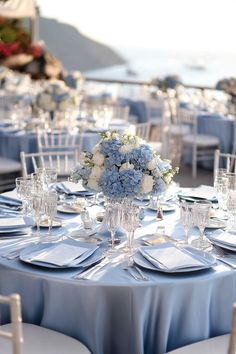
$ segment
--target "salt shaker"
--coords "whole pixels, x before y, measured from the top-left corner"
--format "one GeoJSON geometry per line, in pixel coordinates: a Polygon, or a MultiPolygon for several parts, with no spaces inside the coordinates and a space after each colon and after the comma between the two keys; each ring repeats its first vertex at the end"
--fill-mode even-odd
{"type": "Polygon", "coordinates": [[[82,210],[80,214],[82,222],[83,222],[84,229],[91,229],[92,227],[92,222],[91,218],[87,209],[86,208],[82,210]]]}

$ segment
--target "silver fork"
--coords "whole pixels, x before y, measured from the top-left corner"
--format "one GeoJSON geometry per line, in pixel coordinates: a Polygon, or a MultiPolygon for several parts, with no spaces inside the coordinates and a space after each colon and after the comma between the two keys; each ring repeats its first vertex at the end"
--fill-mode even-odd
{"type": "Polygon", "coordinates": [[[128,265],[136,270],[139,275],[141,279],[141,280],[145,281],[149,281],[151,279],[146,275],[144,273],[135,263],[132,256],[130,257],[129,258],[128,265]]]}

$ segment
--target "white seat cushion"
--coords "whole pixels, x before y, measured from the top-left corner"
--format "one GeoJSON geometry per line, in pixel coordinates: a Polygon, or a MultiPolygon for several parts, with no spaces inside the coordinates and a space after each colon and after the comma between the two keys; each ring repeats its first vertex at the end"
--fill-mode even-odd
{"type": "Polygon", "coordinates": [[[10,159],[4,157],[0,157],[0,170],[1,174],[4,174],[17,172],[21,170],[21,166],[20,162],[10,159]]]}
{"type": "Polygon", "coordinates": [[[186,125],[182,124],[184,125],[177,124],[173,124],[169,127],[169,131],[171,135],[178,136],[182,136],[190,133],[190,126],[186,125]]]}
{"type": "Polygon", "coordinates": [[[193,134],[190,134],[183,137],[183,141],[184,143],[192,145],[194,142],[199,146],[203,147],[212,146],[218,146],[219,144],[220,143],[218,138],[210,135],[201,134],[197,134],[195,137],[193,134]]]}
{"type": "Polygon", "coordinates": [[[229,343],[229,336],[228,334],[226,335],[218,336],[213,338],[195,343],[172,351],[167,353],[168,354],[227,354],[227,351],[229,343]]]}
{"type": "MultiPolygon", "coordinates": [[[[42,327],[30,324],[23,323],[23,335],[24,339],[23,350],[23,354],[92,354],[83,344],[76,340],[70,337],[52,330],[47,329],[42,327]]],[[[0,352],[6,354],[11,354],[12,352],[11,341],[4,338],[0,338],[0,352]]],[[[11,330],[11,325],[7,324],[0,327],[2,329],[9,331],[11,330]]]]}

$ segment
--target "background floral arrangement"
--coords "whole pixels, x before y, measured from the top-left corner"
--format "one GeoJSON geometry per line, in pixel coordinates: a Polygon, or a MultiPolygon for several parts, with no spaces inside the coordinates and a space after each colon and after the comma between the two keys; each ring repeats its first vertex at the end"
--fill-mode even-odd
{"type": "Polygon", "coordinates": [[[63,81],[58,80],[54,80],[49,82],[46,88],[43,92],[39,93],[36,99],[36,103],[37,107],[43,109],[43,110],[52,112],[53,111],[61,111],[61,112],[65,111],[71,106],[75,105],[77,102],[76,96],[74,94],[65,84],[63,81]]]}
{"type": "Polygon", "coordinates": [[[78,90],[80,89],[83,82],[83,77],[80,72],[81,71],[72,71],[68,73],[67,73],[63,78],[67,86],[73,89],[78,90]]]}
{"type": "Polygon", "coordinates": [[[169,184],[178,168],[173,168],[168,160],[163,160],[153,151],[151,147],[137,136],[129,135],[124,135],[120,137],[118,133],[114,132],[107,132],[102,134],[100,142],[96,145],[91,153],[85,153],[82,163],[77,166],[72,172],[72,180],[75,181],[82,179],[84,186],[98,192],[102,191],[105,196],[115,199],[121,199],[126,197],[131,198],[136,196],[140,196],[148,194],[158,195],[165,190],[165,186],[169,184]]]}
{"type": "Polygon", "coordinates": [[[0,46],[0,59],[4,59],[17,54],[27,54],[31,55],[36,58],[42,55],[43,50],[41,46],[37,44],[32,44],[30,36],[28,32],[24,28],[20,20],[12,20],[0,18],[0,39],[1,37],[0,46]]]}
{"type": "Polygon", "coordinates": [[[219,81],[216,85],[216,89],[218,90],[222,90],[231,95],[236,96],[236,78],[232,77],[230,78],[226,78],[219,81]]]}

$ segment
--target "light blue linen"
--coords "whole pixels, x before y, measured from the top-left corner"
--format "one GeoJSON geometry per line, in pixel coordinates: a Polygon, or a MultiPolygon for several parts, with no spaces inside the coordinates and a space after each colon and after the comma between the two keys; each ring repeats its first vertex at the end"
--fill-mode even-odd
{"type": "MultiPolygon", "coordinates": [[[[151,277],[149,282],[138,282],[130,277],[128,273],[117,263],[107,265],[93,276],[92,280],[75,280],[71,277],[76,274],[76,270],[55,270],[32,266],[17,260],[10,260],[0,257],[0,291],[3,295],[18,291],[22,297],[23,320],[56,330],[81,340],[95,354],[163,354],[167,351],[200,340],[229,332],[231,324],[232,305],[236,298],[236,272],[228,266],[219,262],[212,269],[184,274],[166,274],[144,270],[151,277]]],[[[153,232],[157,226],[165,224],[167,233],[171,232],[174,237],[182,238],[183,232],[182,226],[178,223],[179,214],[178,209],[176,212],[166,213],[162,222],[155,221],[155,212],[148,211],[144,220],[145,233],[153,232]]],[[[66,216],[67,230],[73,230],[80,220],[79,216],[66,216]]],[[[8,241],[0,240],[1,244],[0,253],[6,252],[4,245],[8,241]]],[[[8,316],[4,311],[1,318],[4,323],[8,320],[8,316]]],[[[198,232],[194,229],[193,234],[198,232]]]]}

